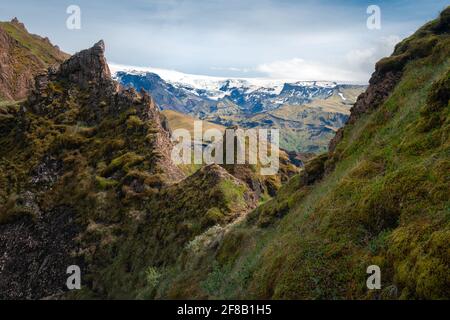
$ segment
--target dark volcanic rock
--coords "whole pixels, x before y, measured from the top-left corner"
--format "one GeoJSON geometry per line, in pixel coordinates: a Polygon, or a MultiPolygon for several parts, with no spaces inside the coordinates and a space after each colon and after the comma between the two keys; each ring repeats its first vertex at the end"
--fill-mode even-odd
{"type": "Polygon", "coordinates": [[[66,271],[68,266],[75,265],[82,267],[82,263],[76,258],[72,258],[71,253],[77,249],[74,239],[79,230],[74,221],[74,211],[66,207],[58,207],[34,221],[27,216],[12,223],[0,226],[0,299],[37,299],[67,291],[66,284],[67,276],[66,271]]]}

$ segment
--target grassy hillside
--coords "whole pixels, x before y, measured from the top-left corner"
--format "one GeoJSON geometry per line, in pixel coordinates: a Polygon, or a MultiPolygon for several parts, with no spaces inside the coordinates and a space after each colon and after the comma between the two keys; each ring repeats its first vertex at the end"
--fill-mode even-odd
{"type": "Polygon", "coordinates": [[[18,22],[0,22],[0,28],[7,32],[14,40],[25,49],[29,50],[32,54],[44,63],[50,65],[56,62],[60,62],[65,59],[70,56],[60,51],[53,45],[52,45],[48,39],[40,37],[41,36],[31,34],[27,32],[23,25],[18,22]]]}
{"type": "Polygon", "coordinates": [[[92,48],[75,54],[58,69],[37,78],[39,85],[24,103],[0,103],[0,298],[43,298],[47,297],[149,299],[155,298],[366,299],[433,299],[450,298],[450,191],[450,11],[449,7],[438,19],[428,24],[397,46],[393,55],[380,61],[365,93],[360,96],[351,111],[349,122],[331,143],[331,152],[312,159],[301,173],[288,181],[271,200],[264,197],[268,188],[276,191],[295,171],[286,154],[282,155],[279,175],[261,181],[251,166],[207,166],[187,177],[171,160],[170,135],[153,99],[145,93],[139,94],[133,89],[120,89],[112,79],[104,54],[105,47],[102,40],[92,48]],[[73,263],[82,267],[83,290],[70,293],[65,292],[66,268],[73,263]],[[366,268],[371,265],[381,266],[382,291],[369,291],[366,287],[366,268]],[[254,210],[262,196],[263,204],[254,210]]]}
{"type": "Polygon", "coordinates": [[[38,74],[46,71],[48,67],[62,62],[70,56],[64,53],[50,43],[49,39],[28,33],[24,25],[14,18],[11,22],[0,22],[0,42],[2,49],[2,55],[0,59],[0,100],[20,100],[26,97],[34,85],[34,77],[38,74]]]}
{"type": "MultiPolygon", "coordinates": [[[[201,121],[193,117],[176,111],[170,110],[164,110],[160,113],[166,117],[169,123],[169,126],[172,131],[179,129],[186,129],[190,132],[192,137],[194,137],[194,121],[201,121]]],[[[202,121],[203,130],[204,131],[211,129],[217,129],[224,133],[226,127],[219,125],[215,124],[207,121],[202,121]]]]}
{"type": "MultiPolygon", "coordinates": [[[[245,221],[221,233],[220,245],[201,247],[195,257],[190,252],[190,261],[180,261],[177,272],[164,279],[170,286],[161,287],[159,295],[166,297],[251,298],[269,299],[343,299],[377,298],[390,299],[450,299],[450,249],[450,103],[450,7],[435,20],[398,45],[393,55],[379,62],[369,90],[374,90],[395,73],[399,79],[390,95],[379,105],[366,106],[368,111],[357,114],[357,107],[352,111],[355,121],[346,126],[334,152],[312,160],[303,172],[282,188],[277,197],[263,205],[249,215],[245,221]],[[382,273],[382,291],[369,291],[366,286],[366,268],[371,265],[379,265],[382,273]]],[[[211,243],[215,235],[209,235],[211,243]]]]}
{"type": "Polygon", "coordinates": [[[169,268],[186,245],[214,225],[226,225],[239,218],[257,205],[257,196],[245,184],[218,166],[207,166],[187,178],[170,160],[171,142],[157,107],[149,95],[137,93],[134,89],[120,90],[111,78],[104,54],[104,42],[99,42],[93,48],[79,52],[63,63],[59,69],[39,78],[40,85],[25,102],[17,104],[0,104],[0,249],[3,257],[0,262],[0,299],[36,299],[51,296],[61,297],[65,290],[66,267],[75,264],[83,269],[84,290],[76,293],[76,298],[133,298],[150,296],[152,289],[147,287],[147,272],[157,275],[160,269],[169,268]],[[33,280],[38,272],[39,280],[33,280]]]}

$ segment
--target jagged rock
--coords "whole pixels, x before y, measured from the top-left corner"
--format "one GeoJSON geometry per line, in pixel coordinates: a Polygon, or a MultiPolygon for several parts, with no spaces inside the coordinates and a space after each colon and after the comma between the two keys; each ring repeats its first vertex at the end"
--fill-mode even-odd
{"type": "Polygon", "coordinates": [[[348,123],[350,124],[355,123],[357,119],[359,119],[361,115],[368,112],[368,111],[377,109],[386,99],[390,94],[400,80],[402,73],[401,71],[392,71],[385,73],[378,71],[376,71],[373,75],[369,83],[370,84],[366,92],[360,95],[355,105],[351,110],[351,114],[348,123]]]}
{"type": "Polygon", "coordinates": [[[76,84],[83,89],[92,89],[96,87],[100,87],[103,90],[115,91],[116,85],[111,78],[111,74],[104,55],[105,49],[105,43],[101,40],[91,48],[77,53],[61,65],[57,75],[57,77],[66,78],[72,83],[76,84]]]}
{"type": "Polygon", "coordinates": [[[19,21],[17,17],[14,17],[11,21],[11,23],[26,31],[28,30],[26,29],[24,24],[23,23],[19,21]]]}
{"type": "MultiPolygon", "coordinates": [[[[383,104],[400,80],[402,75],[402,71],[394,71],[384,72],[378,69],[377,69],[370,79],[368,89],[358,97],[357,101],[351,110],[351,114],[347,122],[349,124],[353,124],[364,114],[376,109],[383,104]]],[[[340,128],[337,132],[334,138],[330,141],[329,148],[329,152],[334,152],[338,143],[344,138],[344,129],[340,128]]]]}

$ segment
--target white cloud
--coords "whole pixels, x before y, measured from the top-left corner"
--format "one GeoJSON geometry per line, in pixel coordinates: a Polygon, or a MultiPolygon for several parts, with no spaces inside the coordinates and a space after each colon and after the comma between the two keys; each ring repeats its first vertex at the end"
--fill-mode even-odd
{"type": "Polygon", "coordinates": [[[357,71],[369,73],[373,71],[376,63],[382,58],[391,55],[396,44],[401,40],[399,36],[391,35],[386,37],[382,37],[371,46],[367,48],[351,50],[351,51],[347,53],[346,58],[348,66],[354,70],[357,71]]]}
{"type": "Polygon", "coordinates": [[[388,36],[394,34],[405,36],[435,16],[448,0],[434,0],[408,1],[400,0],[384,1],[382,9],[390,15],[383,15],[382,30],[371,31],[366,28],[366,4],[361,1],[337,1],[253,0],[221,0],[209,1],[187,0],[131,0],[127,1],[81,0],[75,2],[84,10],[82,29],[74,33],[61,25],[65,20],[66,1],[41,0],[38,7],[35,0],[0,2],[0,16],[7,21],[18,14],[31,32],[48,36],[65,51],[72,53],[88,47],[102,38],[107,43],[107,59],[131,65],[151,65],[166,69],[180,70],[186,73],[226,77],[259,77],[265,75],[274,77],[335,79],[356,82],[367,82],[374,69],[374,65],[381,57],[389,54],[398,37],[388,36]]]}
{"type": "Polygon", "coordinates": [[[347,70],[330,66],[320,63],[309,61],[299,58],[292,58],[294,59],[276,61],[259,65],[256,70],[265,74],[271,78],[278,79],[307,80],[320,80],[344,82],[365,82],[367,80],[364,74],[360,74],[347,70]]]}
{"type": "Polygon", "coordinates": [[[253,70],[251,68],[247,68],[229,67],[212,67],[209,69],[216,71],[230,71],[234,72],[247,73],[253,70]]]}

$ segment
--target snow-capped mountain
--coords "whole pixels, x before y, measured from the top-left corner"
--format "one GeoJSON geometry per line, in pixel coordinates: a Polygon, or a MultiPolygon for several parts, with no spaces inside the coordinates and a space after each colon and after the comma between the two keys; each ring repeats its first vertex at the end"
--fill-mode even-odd
{"type": "Polygon", "coordinates": [[[180,72],[153,68],[139,68],[111,65],[111,70],[115,78],[123,85],[137,90],[144,89],[151,94],[160,108],[173,110],[228,127],[237,125],[242,128],[277,128],[281,131],[280,143],[283,148],[290,151],[311,152],[322,152],[326,150],[329,141],[334,135],[336,130],[343,126],[349,116],[351,107],[360,93],[364,92],[365,86],[347,85],[323,81],[297,81],[262,79],[235,79],[185,74],[180,72]]]}
{"type": "MultiPolygon", "coordinates": [[[[175,71],[155,68],[142,68],[117,65],[109,65],[115,78],[123,85],[133,87],[138,90],[143,89],[151,93],[161,109],[171,109],[200,116],[217,112],[223,114],[241,112],[248,114],[253,114],[270,110],[274,110],[286,104],[299,105],[307,103],[315,99],[326,99],[339,91],[339,85],[333,82],[319,81],[302,81],[294,82],[283,80],[279,80],[252,78],[241,79],[233,78],[226,78],[187,74],[175,71]]],[[[346,99],[340,91],[343,100],[346,99]]]]}

